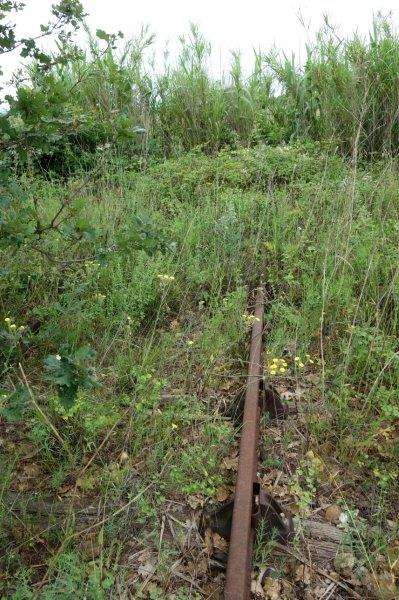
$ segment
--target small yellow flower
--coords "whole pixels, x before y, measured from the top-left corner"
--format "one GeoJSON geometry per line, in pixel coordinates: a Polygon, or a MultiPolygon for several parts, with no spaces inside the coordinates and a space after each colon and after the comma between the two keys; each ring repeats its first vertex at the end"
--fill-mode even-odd
{"type": "Polygon", "coordinates": [[[178,426],[174,423],[173,422],[171,426],[172,430],[174,430],[178,428],[178,426]]]}
{"type": "Polygon", "coordinates": [[[276,375],[277,373],[284,374],[287,370],[288,365],[286,360],[281,358],[275,357],[273,358],[272,358],[268,365],[268,369],[270,374],[272,375],[276,375]]]}
{"type": "Polygon", "coordinates": [[[192,346],[194,343],[194,341],[192,340],[187,340],[187,344],[188,346],[192,346]]]}
{"type": "Polygon", "coordinates": [[[160,280],[161,282],[165,283],[169,283],[175,281],[175,277],[171,275],[163,274],[158,274],[157,276],[160,280]]]}
{"type": "Polygon", "coordinates": [[[13,323],[9,325],[9,329],[13,331],[15,331],[17,327],[16,324],[13,323]]]}
{"type": "Polygon", "coordinates": [[[8,324],[12,322],[10,321],[12,321],[10,317],[7,317],[3,320],[8,324]]]}
{"type": "Polygon", "coordinates": [[[297,365],[299,369],[300,367],[300,369],[304,367],[304,364],[301,362],[300,361],[297,365]]]}
{"type": "Polygon", "coordinates": [[[296,363],[301,362],[301,360],[299,356],[295,356],[294,360],[296,363]]]}
{"type": "Polygon", "coordinates": [[[256,322],[261,320],[257,317],[253,315],[249,314],[244,314],[243,313],[242,318],[246,326],[249,327],[253,325],[255,321],[256,322]]]}

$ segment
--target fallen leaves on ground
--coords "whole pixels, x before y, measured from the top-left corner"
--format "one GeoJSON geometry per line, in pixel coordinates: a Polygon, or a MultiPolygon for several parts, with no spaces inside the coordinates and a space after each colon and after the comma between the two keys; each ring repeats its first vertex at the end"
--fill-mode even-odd
{"type": "Polygon", "coordinates": [[[337,505],[331,505],[326,508],[325,513],[325,519],[329,522],[335,524],[339,524],[342,511],[340,507],[337,505]]]}

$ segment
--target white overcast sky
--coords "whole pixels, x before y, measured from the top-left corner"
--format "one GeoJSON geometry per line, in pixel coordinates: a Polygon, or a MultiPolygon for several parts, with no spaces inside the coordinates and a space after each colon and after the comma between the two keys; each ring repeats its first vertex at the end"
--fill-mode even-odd
{"type": "MultiPolygon", "coordinates": [[[[339,26],[343,35],[356,30],[360,33],[367,33],[374,14],[380,11],[384,14],[392,13],[394,22],[399,26],[399,0],[337,0],[329,2],[324,0],[240,0],[140,0],[82,0],[88,14],[88,22],[93,29],[100,27],[109,32],[121,30],[127,38],[137,34],[141,26],[147,24],[155,34],[159,51],[168,40],[171,56],[176,51],[178,35],[187,32],[190,22],[195,22],[213,47],[212,69],[217,75],[228,67],[231,50],[241,50],[244,65],[249,66],[254,48],[266,50],[275,44],[278,48],[301,55],[308,37],[321,26],[324,14],[328,14],[331,23],[339,26]],[[306,28],[300,23],[299,13],[303,18],[306,28]]],[[[23,34],[33,34],[38,28],[40,23],[46,22],[53,0],[25,0],[26,10],[16,18],[23,34]]],[[[6,77],[21,62],[18,56],[3,56],[2,64],[6,77]]]]}

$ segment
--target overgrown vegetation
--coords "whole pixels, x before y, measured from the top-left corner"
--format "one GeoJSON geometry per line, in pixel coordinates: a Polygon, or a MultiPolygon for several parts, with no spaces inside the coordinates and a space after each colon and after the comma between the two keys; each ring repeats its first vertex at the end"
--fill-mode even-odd
{"type": "MultiPolygon", "coordinates": [[[[0,588],[4,598],[206,598],[183,575],[193,559],[179,547],[179,535],[165,535],[165,518],[178,506],[210,509],[231,494],[237,441],[234,423],[225,408],[244,386],[250,318],[247,293],[259,280],[262,270],[273,301],[268,308],[267,349],[271,356],[265,370],[275,384],[306,388],[300,409],[308,421],[307,453],[289,482],[300,513],[305,513],[317,494],[321,464],[338,500],[353,511],[360,505],[362,527],[357,530],[356,559],[374,573],[385,572],[397,563],[399,194],[396,152],[398,147],[397,85],[399,39],[389,22],[377,20],[367,41],[357,38],[342,43],[326,26],[301,66],[275,53],[256,56],[254,69],[248,78],[235,57],[229,81],[216,81],[208,73],[205,62],[210,49],[194,27],[176,65],[169,65],[160,76],[152,71],[146,57],[152,38],[145,32],[120,50],[116,37],[100,30],[90,38],[88,51],[74,47],[71,35],[63,33],[58,46],[59,53],[51,58],[25,40],[22,51],[33,60],[1,119],[2,194],[0,199],[0,588]],[[158,556],[152,571],[148,548],[158,556]]],[[[42,33],[80,26],[84,15],[78,2],[63,2],[55,11],[56,24],[42,33]]],[[[1,32],[3,51],[18,45],[11,27],[1,32]]],[[[184,522],[189,517],[185,507],[176,514],[184,522]]],[[[0,3],[6,17],[14,3],[0,3]]],[[[260,563],[268,552],[256,551],[260,563]]]]}

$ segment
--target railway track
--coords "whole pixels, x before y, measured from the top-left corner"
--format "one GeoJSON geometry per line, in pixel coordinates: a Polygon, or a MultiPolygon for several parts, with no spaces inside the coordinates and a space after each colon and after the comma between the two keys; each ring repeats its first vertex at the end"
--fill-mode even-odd
{"type": "Polygon", "coordinates": [[[293,536],[294,531],[292,517],[284,511],[275,499],[262,488],[258,476],[259,444],[259,422],[262,411],[267,410],[272,418],[282,418],[287,413],[278,396],[263,384],[263,361],[265,289],[262,283],[256,291],[248,373],[244,406],[239,455],[239,461],[234,500],[216,516],[216,523],[223,521],[232,525],[223,533],[230,538],[226,577],[225,600],[249,600],[251,592],[252,554],[256,528],[260,521],[266,522],[268,535],[282,544],[287,544],[293,536]]]}

